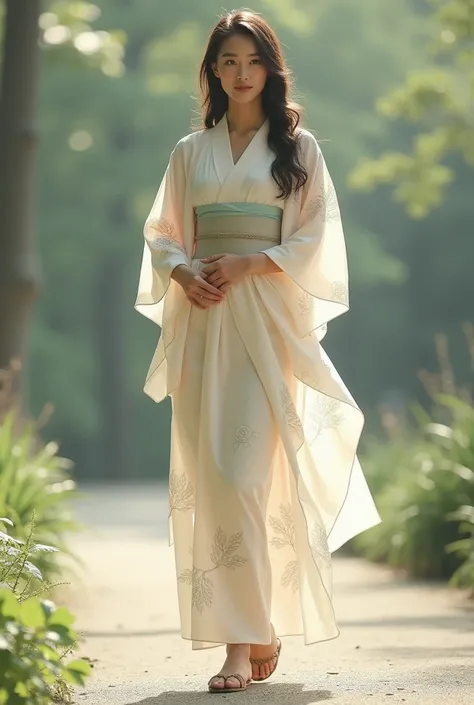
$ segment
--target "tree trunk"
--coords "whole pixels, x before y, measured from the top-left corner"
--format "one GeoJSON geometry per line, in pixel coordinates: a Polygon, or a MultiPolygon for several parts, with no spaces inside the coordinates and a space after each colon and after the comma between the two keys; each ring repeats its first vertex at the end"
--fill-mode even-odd
{"type": "MultiPolygon", "coordinates": [[[[37,264],[33,236],[35,176],[35,164],[37,133],[35,120],[36,114],[39,62],[38,25],[41,0],[6,0],[6,14],[4,18],[4,35],[0,106],[0,369],[8,367],[11,360],[16,359],[25,367],[29,318],[38,289],[37,264]]],[[[19,375],[18,385],[25,383],[19,375]]]]}

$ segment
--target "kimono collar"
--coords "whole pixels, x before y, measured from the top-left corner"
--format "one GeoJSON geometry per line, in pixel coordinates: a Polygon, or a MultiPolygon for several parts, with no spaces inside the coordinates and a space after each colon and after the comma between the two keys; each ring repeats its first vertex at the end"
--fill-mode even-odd
{"type": "Polygon", "coordinates": [[[238,161],[234,164],[231,146],[227,116],[227,112],[216,126],[212,130],[212,149],[214,162],[218,178],[222,186],[240,176],[240,178],[251,170],[252,166],[252,161],[254,163],[263,157],[267,149],[267,141],[269,125],[267,119],[262,125],[253,137],[240,157],[238,161]]]}

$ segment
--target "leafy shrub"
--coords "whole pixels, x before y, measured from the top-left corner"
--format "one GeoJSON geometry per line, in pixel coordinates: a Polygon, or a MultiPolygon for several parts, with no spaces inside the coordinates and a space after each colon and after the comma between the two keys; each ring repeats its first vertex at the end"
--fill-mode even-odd
{"type": "Polygon", "coordinates": [[[12,591],[0,588],[0,704],[5,705],[48,705],[60,687],[64,693],[64,683],[83,685],[91,667],[84,660],[75,660],[65,664],[63,658],[75,644],[77,637],[71,626],[74,620],[73,616],[64,608],[57,608],[52,601],[32,597],[20,603],[12,591]]]}
{"type": "MultiPolygon", "coordinates": [[[[18,598],[20,602],[26,597],[42,594],[54,586],[46,582],[40,570],[31,560],[44,553],[56,553],[58,548],[36,543],[34,539],[35,522],[33,514],[30,524],[29,532],[25,542],[11,536],[0,530],[0,587],[5,587],[11,590],[18,598]],[[37,583],[41,585],[33,592],[32,586],[37,583]]],[[[0,518],[0,522],[12,529],[14,528],[13,522],[6,518],[0,518]]]]}
{"type": "Polygon", "coordinates": [[[383,520],[382,524],[355,539],[356,550],[372,560],[383,561],[395,567],[404,569],[412,576],[422,578],[449,578],[454,574],[465,576],[465,570],[458,572],[466,558],[468,531],[466,523],[466,507],[474,505],[474,408],[467,402],[454,397],[443,395],[436,397],[435,416],[449,418],[449,423],[430,422],[424,425],[415,436],[408,435],[404,443],[380,444],[372,458],[372,463],[382,468],[376,499],[383,520]],[[461,507],[465,508],[463,518],[459,513],[461,507]]]}
{"type": "MultiPolygon", "coordinates": [[[[89,664],[82,660],[73,660],[65,663],[65,658],[77,644],[77,636],[71,626],[75,619],[66,608],[57,608],[52,601],[39,598],[30,591],[33,580],[42,581],[43,575],[30,559],[36,555],[55,553],[56,549],[49,546],[36,544],[33,539],[34,525],[32,521],[27,539],[23,542],[0,531],[0,705],[47,705],[53,699],[70,700],[69,684],[83,685],[90,670],[89,664]]],[[[12,526],[12,522],[7,519],[0,519],[2,523],[12,526]]]]}
{"type": "Polygon", "coordinates": [[[456,554],[460,558],[462,562],[460,566],[453,575],[451,582],[455,585],[461,587],[470,587],[474,596],[474,506],[463,506],[452,515],[452,518],[461,522],[461,531],[466,534],[465,538],[460,539],[447,546],[447,550],[456,554]]]}
{"type": "MultiPolygon", "coordinates": [[[[14,525],[12,536],[24,541],[28,534],[31,515],[35,513],[35,535],[38,542],[47,545],[51,544],[59,548],[62,554],[70,554],[65,539],[67,533],[78,530],[78,524],[74,519],[70,502],[77,495],[76,486],[69,473],[72,462],[57,455],[58,448],[56,444],[51,442],[44,445],[38,438],[37,422],[23,422],[20,427],[16,410],[12,409],[6,413],[0,423],[0,515],[11,517],[14,525]]],[[[45,577],[53,578],[61,573],[57,552],[43,552],[38,555],[37,562],[39,568],[45,577]]]]}
{"type": "MultiPolygon", "coordinates": [[[[389,436],[385,442],[372,442],[363,463],[383,520],[382,524],[357,537],[351,544],[351,550],[373,560],[386,562],[395,567],[403,569],[413,576],[427,578],[451,578],[453,584],[474,587],[474,409],[472,385],[458,386],[450,361],[447,337],[439,334],[435,339],[439,373],[420,372],[420,377],[433,404],[430,414],[418,406],[413,409],[416,424],[404,424],[392,414],[388,414],[389,424],[384,424],[389,436]]],[[[463,327],[472,369],[474,369],[474,324],[466,323],[463,327]]]]}

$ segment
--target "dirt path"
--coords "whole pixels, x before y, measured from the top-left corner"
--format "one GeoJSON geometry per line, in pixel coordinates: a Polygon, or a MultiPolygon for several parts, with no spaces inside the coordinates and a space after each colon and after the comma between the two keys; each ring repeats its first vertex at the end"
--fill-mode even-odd
{"type": "MultiPolygon", "coordinates": [[[[173,554],[166,541],[166,498],[161,487],[88,489],[91,498],[80,505],[80,515],[91,529],[75,541],[75,548],[87,565],[81,579],[63,595],[78,617],[77,628],[86,634],[80,652],[94,661],[94,674],[86,691],[76,693],[75,702],[87,705],[196,705],[216,703],[216,696],[205,693],[207,678],[218,670],[224,658],[221,648],[192,653],[189,643],[180,639],[173,554]]],[[[342,635],[333,641],[305,648],[301,638],[284,638],[279,672],[266,683],[252,685],[246,693],[217,697],[243,703],[302,705],[331,701],[337,705],[394,702],[461,705],[474,703],[474,611],[461,594],[440,586],[407,584],[396,581],[390,571],[355,559],[336,558],[334,567],[335,583],[335,603],[342,635]]]]}

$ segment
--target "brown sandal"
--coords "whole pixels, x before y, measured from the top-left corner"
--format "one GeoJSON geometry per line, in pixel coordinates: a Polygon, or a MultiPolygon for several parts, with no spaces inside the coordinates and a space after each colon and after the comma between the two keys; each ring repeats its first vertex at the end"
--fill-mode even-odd
{"type": "Polygon", "coordinates": [[[254,664],[260,666],[270,662],[275,659],[276,659],[275,665],[272,671],[266,676],[262,678],[252,678],[252,680],[257,681],[264,681],[275,673],[278,663],[282,645],[281,640],[277,638],[277,648],[275,652],[271,656],[264,658],[249,658],[251,664],[254,664]]]}
{"type": "Polygon", "coordinates": [[[237,673],[226,675],[219,673],[212,677],[208,682],[209,692],[213,693],[217,693],[236,692],[245,691],[251,682],[251,679],[247,680],[247,682],[241,674],[237,673]],[[234,678],[238,680],[241,685],[238,687],[234,687],[226,688],[225,685],[226,680],[230,678],[234,678]],[[212,687],[211,682],[217,678],[224,678],[224,688],[216,687],[212,687]]]}

